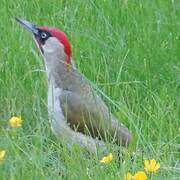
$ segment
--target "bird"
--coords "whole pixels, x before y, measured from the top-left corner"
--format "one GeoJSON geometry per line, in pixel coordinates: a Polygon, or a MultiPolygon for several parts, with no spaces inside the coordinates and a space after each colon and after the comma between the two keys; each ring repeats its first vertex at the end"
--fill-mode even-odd
{"type": "Polygon", "coordinates": [[[79,146],[86,149],[90,152],[97,153],[98,148],[105,153],[109,152],[106,146],[106,142],[110,142],[121,146],[128,147],[132,139],[132,134],[125,125],[121,123],[119,119],[112,114],[106,104],[93,88],[89,80],[78,71],[72,60],[72,52],[70,43],[65,33],[57,28],[48,26],[38,26],[26,20],[15,17],[16,21],[20,23],[25,28],[30,31],[37,46],[44,60],[45,70],[47,76],[48,92],[47,105],[48,103],[48,113],[49,119],[53,133],[60,139],[64,140],[71,149],[76,144],[79,146]]]}

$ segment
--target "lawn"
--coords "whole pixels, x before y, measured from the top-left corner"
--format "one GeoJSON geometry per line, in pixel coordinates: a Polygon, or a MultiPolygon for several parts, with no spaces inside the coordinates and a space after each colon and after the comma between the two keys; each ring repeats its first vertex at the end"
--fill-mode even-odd
{"type": "Polygon", "coordinates": [[[0,162],[0,179],[4,180],[39,179],[118,179],[123,179],[127,172],[133,173],[144,169],[143,160],[148,159],[154,159],[160,163],[161,168],[154,176],[147,173],[150,179],[178,179],[180,175],[180,21],[180,1],[176,0],[83,0],[76,1],[56,0],[52,1],[44,0],[31,0],[27,1],[19,0],[1,0],[0,11],[0,127],[0,149],[7,151],[4,160],[0,162]],[[101,157],[85,153],[78,146],[71,150],[67,148],[66,143],[55,137],[50,128],[47,111],[47,84],[43,61],[30,34],[13,19],[17,16],[39,25],[48,25],[58,27],[68,35],[72,48],[74,62],[81,73],[92,82],[93,86],[104,100],[113,113],[129,128],[133,135],[133,141],[120,160],[115,155],[112,162],[105,165],[100,163],[101,157]],[[21,116],[23,120],[22,126],[18,128],[9,128],[9,119],[13,116],[21,116]]]}

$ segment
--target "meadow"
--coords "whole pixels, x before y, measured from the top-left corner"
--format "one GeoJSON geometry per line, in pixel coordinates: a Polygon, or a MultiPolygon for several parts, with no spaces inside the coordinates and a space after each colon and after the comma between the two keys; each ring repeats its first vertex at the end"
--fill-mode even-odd
{"type": "Polygon", "coordinates": [[[159,162],[161,166],[158,172],[153,175],[148,175],[148,179],[179,179],[180,175],[180,49],[180,1],[176,0],[80,0],[56,0],[52,1],[42,0],[31,0],[27,1],[19,0],[1,0],[0,11],[0,137],[0,150],[6,150],[5,160],[0,161],[0,180],[41,179],[124,179],[124,175],[128,172],[134,173],[145,168],[143,164],[145,159],[154,159],[159,162]],[[55,137],[51,130],[48,118],[47,107],[47,84],[43,61],[30,34],[15,21],[14,17],[20,17],[39,25],[48,25],[57,27],[66,32],[71,43],[73,55],[73,60],[80,72],[90,81],[111,110],[130,130],[133,135],[133,141],[121,159],[114,158],[110,164],[103,164],[99,162],[102,157],[84,154],[80,148],[69,150],[65,143],[55,137]],[[9,119],[13,116],[21,116],[23,120],[22,126],[18,128],[10,128],[9,119]]]}

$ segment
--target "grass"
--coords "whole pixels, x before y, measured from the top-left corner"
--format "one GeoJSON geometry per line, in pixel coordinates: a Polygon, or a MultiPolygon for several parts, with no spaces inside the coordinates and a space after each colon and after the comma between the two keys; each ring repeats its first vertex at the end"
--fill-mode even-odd
{"type": "Polygon", "coordinates": [[[4,162],[0,164],[0,179],[96,179],[121,179],[129,171],[134,173],[139,170],[143,170],[143,159],[150,159],[154,158],[161,163],[161,168],[154,179],[177,179],[180,175],[180,131],[179,127],[180,121],[180,48],[179,41],[180,35],[179,31],[180,25],[180,4],[178,0],[158,0],[154,1],[146,0],[118,0],[114,1],[110,0],[61,1],[57,0],[51,1],[44,0],[40,1],[34,0],[27,1],[17,0],[1,0],[0,13],[1,20],[0,27],[0,149],[5,149],[7,154],[4,162]],[[67,33],[72,45],[73,58],[79,70],[95,85],[113,113],[127,125],[133,134],[134,138],[133,144],[127,151],[129,155],[125,159],[125,163],[120,162],[116,159],[106,167],[99,163],[99,157],[87,157],[81,153],[81,149],[77,148],[71,151],[67,149],[64,143],[59,140],[52,134],[48,120],[46,97],[47,90],[46,75],[42,72],[43,66],[43,61],[29,33],[13,20],[15,16],[24,18],[39,25],[50,25],[58,27],[67,33]],[[24,121],[22,127],[14,130],[8,128],[8,119],[14,115],[21,115],[24,121]],[[133,156],[133,163],[129,157],[133,156]]]}

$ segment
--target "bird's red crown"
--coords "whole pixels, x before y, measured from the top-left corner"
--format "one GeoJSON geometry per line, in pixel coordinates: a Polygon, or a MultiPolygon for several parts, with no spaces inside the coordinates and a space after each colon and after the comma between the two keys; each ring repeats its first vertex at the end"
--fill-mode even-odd
{"type": "Polygon", "coordinates": [[[66,53],[67,57],[67,64],[71,64],[71,58],[72,54],[71,51],[71,47],[67,37],[65,33],[56,28],[52,27],[45,26],[41,26],[40,28],[39,26],[39,29],[49,31],[53,37],[56,37],[60,42],[61,43],[63,44],[65,53],[66,53]]]}

